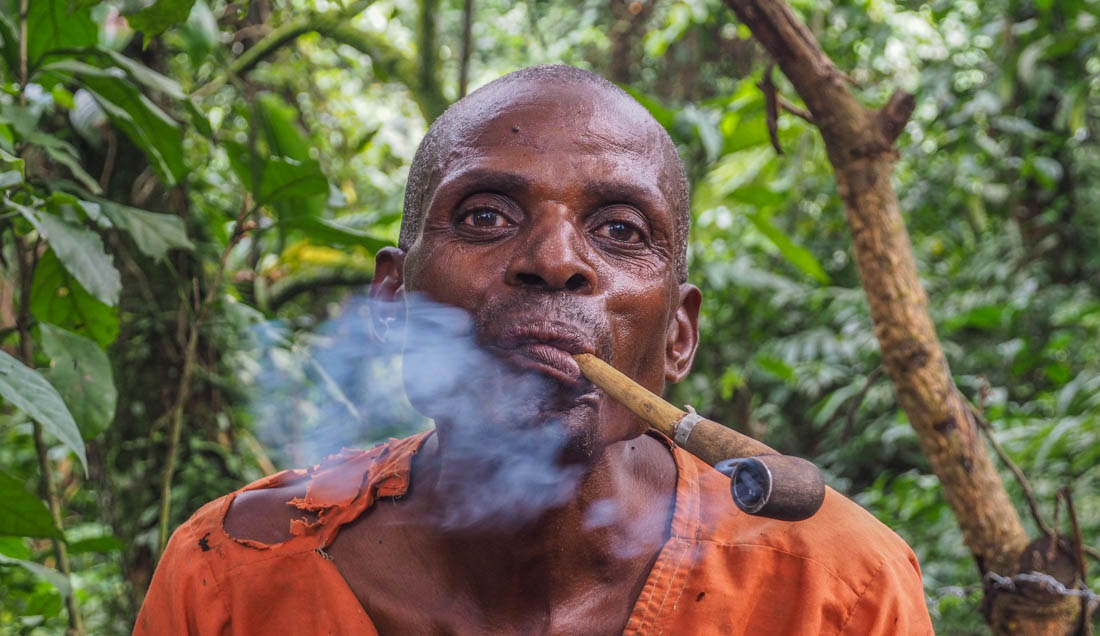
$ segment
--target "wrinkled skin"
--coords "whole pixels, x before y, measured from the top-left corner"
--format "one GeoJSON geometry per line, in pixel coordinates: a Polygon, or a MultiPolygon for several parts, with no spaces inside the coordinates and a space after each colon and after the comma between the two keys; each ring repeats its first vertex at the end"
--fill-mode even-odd
{"type": "MultiPolygon", "coordinates": [[[[454,530],[433,523],[457,495],[474,492],[484,477],[451,442],[460,423],[426,405],[416,405],[436,420],[437,430],[416,457],[410,494],[396,505],[379,506],[344,529],[330,548],[336,564],[382,633],[620,633],[668,531],[676,474],[669,450],[644,432],[647,426],[586,382],[568,354],[592,351],[656,393],[687,375],[697,344],[700,291],[678,280],[675,259],[677,228],[660,128],[635,103],[590,87],[512,83],[496,88],[469,110],[426,198],[425,224],[407,254],[391,247],[379,252],[371,295],[396,314],[412,292],[467,311],[473,317],[477,341],[514,371],[514,382],[537,375],[551,394],[524,422],[485,408],[479,432],[489,444],[498,429],[560,425],[569,441],[561,461],[583,466],[583,476],[562,503],[508,532],[483,525],[454,530]],[[592,525],[592,511],[612,506],[611,522],[592,525]]],[[[253,491],[238,499],[225,523],[231,534],[270,541],[286,535],[287,493],[253,491]]],[[[471,391],[473,405],[509,388],[507,374],[494,386],[471,391]]]]}

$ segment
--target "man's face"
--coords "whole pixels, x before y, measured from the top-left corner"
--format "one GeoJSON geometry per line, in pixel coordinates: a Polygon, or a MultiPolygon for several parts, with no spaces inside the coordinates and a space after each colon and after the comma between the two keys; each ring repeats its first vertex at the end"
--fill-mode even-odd
{"type": "MultiPolygon", "coordinates": [[[[675,257],[677,230],[658,129],[638,117],[637,105],[589,88],[542,87],[528,83],[502,87],[484,118],[463,129],[449,155],[443,159],[435,189],[427,193],[422,232],[405,257],[400,281],[407,292],[421,292],[438,302],[462,308],[473,317],[478,343],[507,363],[520,376],[533,373],[549,380],[557,395],[552,415],[577,431],[586,431],[604,444],[635,436],[645,428],[617,405],[591,391],[569,354],[591,351],[657,393],[668,379],[675,381],[687,372],[696,342],[697,289],[678,283],[675,257]]],[[[394,270],[380,257],[378,277],[394,270]]]]}

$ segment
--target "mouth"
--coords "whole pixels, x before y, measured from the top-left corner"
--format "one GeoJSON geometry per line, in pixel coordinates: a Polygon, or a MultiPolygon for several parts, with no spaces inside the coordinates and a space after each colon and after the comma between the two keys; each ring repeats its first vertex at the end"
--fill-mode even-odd
{"type": "Polygon", "coordinates": [[[531,322],[507,328],[492,346],[508,361],[521,368],[540,373],[572,388],[577,389],[590,385],[572,356],[579,353],[593,353],[594,349],[587,339],[574,327],[563,323],[531,322]]]}

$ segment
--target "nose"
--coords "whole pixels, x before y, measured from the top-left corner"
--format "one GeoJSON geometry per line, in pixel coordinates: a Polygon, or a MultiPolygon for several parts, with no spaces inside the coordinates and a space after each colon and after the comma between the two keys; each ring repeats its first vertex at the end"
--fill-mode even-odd
{"type": "Polygon", "coordinates": [[[582,232],[562,214],[565,210],[559,209],[542,215],[541,221],[526,230],[524,239],[515,251],[515,255],[506,272],[506,282],[514,286],[549,291],[564,291],[582,294],[590,294],[596,289],[597,279],[595,269],[586,257],[587,243],[582,232]]]}

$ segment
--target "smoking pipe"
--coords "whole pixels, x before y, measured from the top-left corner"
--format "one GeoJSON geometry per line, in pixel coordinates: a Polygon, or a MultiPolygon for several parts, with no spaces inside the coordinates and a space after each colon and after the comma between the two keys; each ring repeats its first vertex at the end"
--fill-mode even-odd
{"type": "Polygon", "coordinates": [[[732,498],[740,509],[749,514],[787,521],[799,521],[812,516],[821,506],[825,492],[824,480],[818,468],[806,459],[780,454],[766,445],[716,422],[701,417],[689,407],[690,412],[685,412],[654,394],[594,355],[583,353],[573,356],[584,375],[598,387],[660,432],[675,440],[678,445],[730,477],[732,498]]]}

